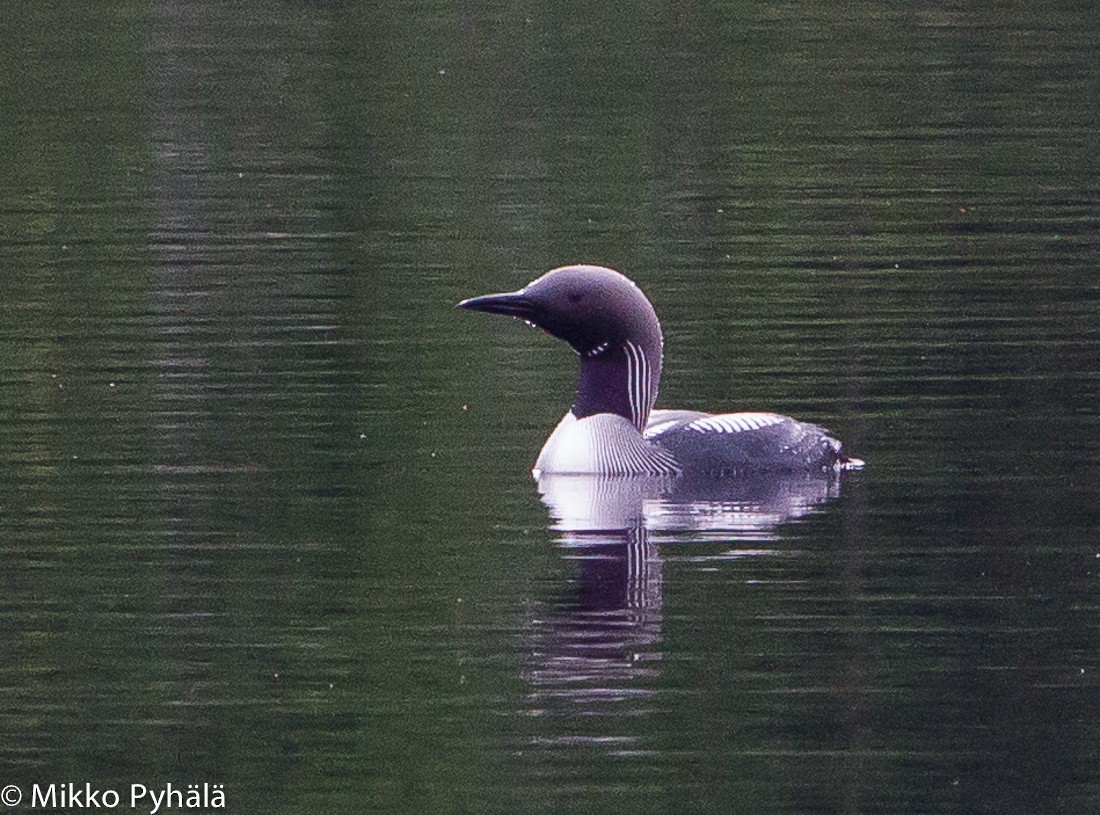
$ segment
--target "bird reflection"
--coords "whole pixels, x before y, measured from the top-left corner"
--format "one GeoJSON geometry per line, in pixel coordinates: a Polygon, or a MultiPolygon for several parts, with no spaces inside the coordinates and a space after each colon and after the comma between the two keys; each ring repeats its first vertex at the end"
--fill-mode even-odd
{"type": "Polygon", "coordinates": [[[774,537],[780,525],[813,512],[839,493],[839,479],[836,473],[822,474],[765,474],[735,478],[674,478],[579,475],[543,475],[537,482],[540,495],[555,522],[555,526],[565,537],[577,533],[606,532],[640,529],[659,532],[686,533],[716,539],[774,537]]]}
{"type": "Polygon", "coordinates": [[[554,727],[539,740],[566,743],[594,743],[612,751],[635,750],[637,737],[621,732],[594,726],[595,717],[617,717],[616,728],[626,728],[626,721],[653,711],[661,656],[663,591],[662,562],[656,539],[683,540],[757,541],[775,537],[780,524],[814,512],[840,492],[837,476],[759,476],[755,478],[690,480],[685,478],[545,475],[538,479],[538,491],[552,518],[566,557],[577,562],[576,580],[568,585],[566,594],[532,622],[529,632],[532,657],[527,676],[531,689],[528,699],[531,715],[565,718],[568,722],[554,727]]]}
{"type": "MultiPolygon", "coordinates": [[[[533,687],[530,697],[533,713],[593,716],[644,712],[646,697],[653,695],[644,679],[655,677],[651,663],[659,658],[661,618],[661,574],[659,558],[644,529],[636,528],[607,534],[586,532],[571,535],[564,542],[570,559],[578,561],[579,578],[570,597],[564,598],[542,619],[535,621],[531,631],[535,657],[527,678],[533,687]]],[[[569,732],[569,740],[584,738],[580,733],[569,732]]]]}

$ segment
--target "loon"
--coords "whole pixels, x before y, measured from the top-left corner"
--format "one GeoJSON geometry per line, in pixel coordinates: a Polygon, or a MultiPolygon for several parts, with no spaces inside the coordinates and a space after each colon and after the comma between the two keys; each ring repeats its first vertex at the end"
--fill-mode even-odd
{"type": "Polygon", "coordinates": [[[568,343],[581,359],[575,402],[544,444],[534,467],[534,477],[551,474],[625,475],[666,477],[691,476],[731,476],[767,473],[808,474],[858,468],[863,462],[843,456],[842,445],[821,427],[770,412],[707,413],[691,410],[654,410],[662,370],[663,336],[653,305],[631,279],[609,268],[590,265],[572,265],[553,269],[518,291],[473,297],[458,303],[459,308],[515,317],[568,343]]]}

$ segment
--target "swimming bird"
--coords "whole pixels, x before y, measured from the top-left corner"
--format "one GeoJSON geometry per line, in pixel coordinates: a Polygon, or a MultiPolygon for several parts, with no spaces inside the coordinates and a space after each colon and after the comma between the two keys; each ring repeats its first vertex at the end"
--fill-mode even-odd
{"type": "Polygon", "coordinates": [[[708,413],[691,410],[654,410],[662,371],[663,335],[654,307],[634,282],[613,269],[591,265],[572,265],[553,269],[517,291],[473,297],[457,304],[460,308],[515,317],[568,343],[581,360],[575,402],[544,444],[534,467],[535,476],[552,474],[642,475],[649,476],[730,476],[760,473],[829,473],[863,464],[844,456],[841,443],[821,427],[769,412],[708,413]]]}

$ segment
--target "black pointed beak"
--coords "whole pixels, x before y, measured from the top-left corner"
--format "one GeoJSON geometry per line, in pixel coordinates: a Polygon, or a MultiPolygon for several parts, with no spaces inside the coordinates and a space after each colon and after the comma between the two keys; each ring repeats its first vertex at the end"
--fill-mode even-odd
{"type": "Polygon", "coordinates": [[[536,312],[535,306],[531,299],[522,291],[485,295],[466,299],[457,304],[459,308],[509,316],[529,321],[534,319],[536,312]]]}

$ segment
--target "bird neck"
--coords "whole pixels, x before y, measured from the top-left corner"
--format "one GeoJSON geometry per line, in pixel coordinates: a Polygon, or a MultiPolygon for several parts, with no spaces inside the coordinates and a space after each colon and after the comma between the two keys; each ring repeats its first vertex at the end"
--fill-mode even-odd
{"type": "Polygon", "coordinates": [[[613,413],[624,417],[642,433],[646,425],[657,395],[662,366],[661,341],[637,342],[630,340],[603,345],[581,356],[581,363],[577,394],[572,411],[579,419],[601,413],[613,413]]]}

